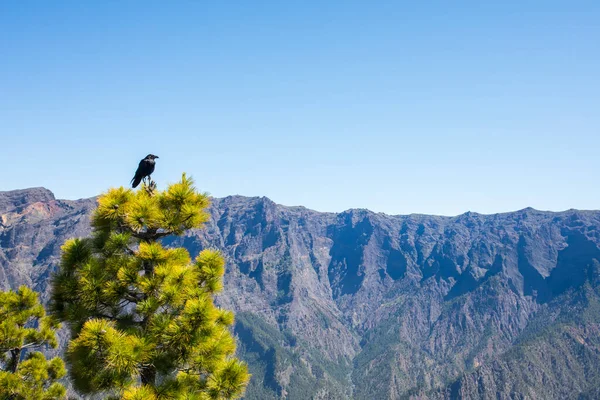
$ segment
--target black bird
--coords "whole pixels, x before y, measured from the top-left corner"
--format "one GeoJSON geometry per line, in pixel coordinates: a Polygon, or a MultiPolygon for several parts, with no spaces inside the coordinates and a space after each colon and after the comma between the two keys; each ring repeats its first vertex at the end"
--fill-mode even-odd
{"type": "Polygon", "coordinates": [[[145,158],[140,161],[139,165],[134,177],[131,182],[133,188],[136,188],[142,180],[147,178],[150,179],[150,175],[154,172],[155,166],[155,159],[160,158],[152,154],[148,154],[145,158]]]}

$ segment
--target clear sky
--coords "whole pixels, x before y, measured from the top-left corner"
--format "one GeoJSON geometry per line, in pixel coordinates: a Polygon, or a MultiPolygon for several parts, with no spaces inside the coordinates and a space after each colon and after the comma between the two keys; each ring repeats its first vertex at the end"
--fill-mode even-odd
{"type": "Polygon", "coordinates": [[[332,212],[361,207],[390,214],[426,213],[454,215],[469,211],[492,213],[531,207],[547,210],[600,209],[600,1],[347,1],[116,1],[0,1],[0,191],[44,185],[60,198],[72,199],[93,196],[111,186],[128,185],[140,159],[150,152],[159,156],[154,176],[160,187],[179,178],[184,170],[194,177],[200,189],[219,197],[235,194],[268,197],[279,203],[332,212]]]}

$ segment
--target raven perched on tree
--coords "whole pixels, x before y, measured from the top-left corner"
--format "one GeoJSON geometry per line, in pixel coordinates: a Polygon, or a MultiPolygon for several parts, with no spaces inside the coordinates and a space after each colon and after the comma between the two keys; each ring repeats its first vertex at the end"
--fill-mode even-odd
{"type": "Polygon", "coordinates": [[[150,179],[150,175],[154,172],[155,166],[155,159],[160,158],[152,154],[148,154],[144,159],[140,161],[139,165],[134,177],[131,182],[133,188],[136,188],[142,180],[147,178],[150,179]]]}

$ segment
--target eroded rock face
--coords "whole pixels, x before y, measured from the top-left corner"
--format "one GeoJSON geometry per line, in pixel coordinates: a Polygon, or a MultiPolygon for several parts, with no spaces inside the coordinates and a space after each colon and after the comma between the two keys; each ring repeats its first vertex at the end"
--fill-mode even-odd
{"type": "MultiPolygon", "coordinates": [[[[164,240],[169,245],[185,246],[194,257],[203,248],[214,247],[223,251],[228,261],[224,292],[217,301],[236,312],[240,356],[249,362],[253,376],[247,398],[341,398],[380,399],[391,398],[572,398],[592,396],[600,385],[599,332],[600,310],[600,212],[572,210],[560,213],[541,212],[531,209],[487,216],[469,213],[453,218],[421,215],[391,216],[353,209],[339,214],[315,212],[301,207],[283,207],[265,198],[232,197],[212,200],[211,219],[205,229],[187,232],[185,236],[164,240]]],[[[60,247],[68,237],[89,235],[89,215],[95,204],[94,199],[59,201],[46,189],[30,189],[0,193],[0,284],[4,289],[27,283],[48,298],[48,277],[59,261],[60,247]]]]}
{"type": "Polygon", "coordinates": [[[56,200],[49,190],[42,188],[0,192],[0,283],[2,289],[15,288],[22,284],[28,285],[41,293],[44,301],[48,299],[48,277],[57,264],[60,254],[60,247],[68,238],[89,235],[89,216],[96,202],[92,199],[74,201],[56,200]]]}

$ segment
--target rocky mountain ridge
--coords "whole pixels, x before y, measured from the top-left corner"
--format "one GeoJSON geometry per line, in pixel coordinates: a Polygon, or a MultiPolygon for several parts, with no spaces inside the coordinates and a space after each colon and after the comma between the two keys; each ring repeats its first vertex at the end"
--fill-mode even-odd
{"type": "MultiPolygon", "coordinates": [[[[230,197],[212,200],[211,219],[204,229],[187,232],[183,237],[165,239],[167,244],[187,247],[193,257],[204,247],[220,248],[228,259],[225,287],[218,303],[237,312],[235,329],[241,357],[249,362],[253,377],[246,398],[332,399],[461,398],[596,398],[600,385],[600,297],[600,212],[572,210],[556,213],[526,209],[511,213],[488,215],[468,213],[455,217],[417,215],[393,216],[362,210],[349,210],[338,214],[278,205],[266,198],[230,197]]],[[[59,201],[45,188],[0,192],[0,284],[4,290],[24,283],[41,292],[44,300],[48,299],[48,278],[58,263],[61,244],[70,237],[89,235],[89,217],[96,200],[59,201]]]]}

